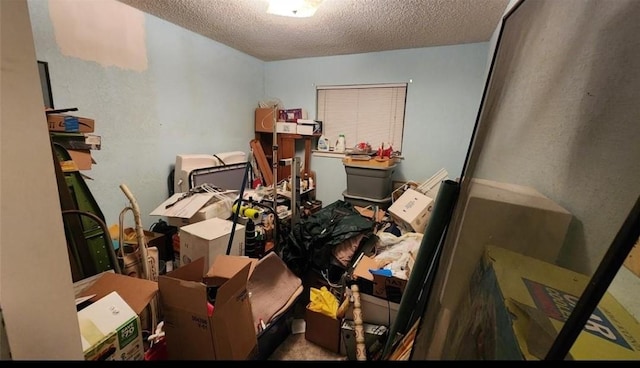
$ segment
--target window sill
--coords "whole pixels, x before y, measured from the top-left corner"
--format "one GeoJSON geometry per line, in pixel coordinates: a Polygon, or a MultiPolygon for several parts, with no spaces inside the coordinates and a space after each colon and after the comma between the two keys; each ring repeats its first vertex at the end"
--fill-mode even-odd
{"type": "Polygon", "coordinates": [[[341,159],[345,157],[345,153],[341,153],[332,151],[328,151],[312,150],[312,156],[319,157],[337,158],[341,159]]]}

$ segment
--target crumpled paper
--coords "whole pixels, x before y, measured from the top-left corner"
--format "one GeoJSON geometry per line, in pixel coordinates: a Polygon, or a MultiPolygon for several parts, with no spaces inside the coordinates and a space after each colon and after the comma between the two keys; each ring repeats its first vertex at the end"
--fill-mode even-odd
{"type": "Polygon", "coordinates": [[[335,319],[339,305],[338,299],[324,286],[319,289],[311,287],[310,290],[310,303],[308,309],[315,312],[321,313],[335,319]]]}

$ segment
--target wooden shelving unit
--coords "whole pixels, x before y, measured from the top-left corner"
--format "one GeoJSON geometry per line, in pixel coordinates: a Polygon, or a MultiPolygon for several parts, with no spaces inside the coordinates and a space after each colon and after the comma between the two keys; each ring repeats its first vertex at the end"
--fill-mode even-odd
{"type": "MultiPolygon", "coordinates": [[[[292,158],[296,155],[296,142],[304,139],[304,168],[303,173],[313,176],[310,170],[310,163],[313,140],[321,135],[301,135],[297,134],[277,133],[277,146],[278,144],[277,156],[278,160],[292,158]]],[[[255,139],[259,141],[266,157],[270,165],[273,165],[273,133],[255,132],[255,139]]],[[[278,182],[289,177],[291,173],[291,166],[278,166],[277,177],[278,182]]]]}

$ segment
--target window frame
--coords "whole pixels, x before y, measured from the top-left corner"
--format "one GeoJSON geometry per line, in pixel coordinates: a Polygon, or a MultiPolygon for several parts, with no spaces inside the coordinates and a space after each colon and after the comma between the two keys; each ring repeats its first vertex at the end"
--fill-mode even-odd
{"type": "MultiPolygon", "coordinates": [[[[334,147],[337,136],[342,129],[332,127],[330,130],[331,122],[326,120],[326,108],[322,108],[322,117],[320,106],[322,102],[326,102],[327,98],[326,94],[321,102],[321,91],[356,90],[370,89],[371,90],[392,88],[393,89],[399,89],[403,92],[403,96],[392,97],[388,100],[389,106],[388,111],[393,114],[393,118],[389,118],[388,123],[401,125],[392,129],[393,133],[390,132],[388,138],[379,139],[379,142],[367,140],[373,151],[377,150],[382,142],[392,144],[394,151],[402,151],[402,147],[404,138],[408,88],[409,83],[403,82],[398,83],[357,84],[335,85],[320,85],[316,86],[316,119],[322,121],[323,127],[323,133],[330,141],[331,147],[334,147]],[[328,132],[334,131],[335,136],[328,136],[328,132]],[[401,111],[402,116],[398,119],[398,111],[401,111]],[[399,138],[395,139],[394,134],[399,133],[399,138]],[[395,142],[389,142],[392,138],[395,142]]],[[[358,106],[354,107],[356,116],[364,115],[360,112],[377,105],[370,101],[368,105],[359,106],[360,100],[360,96],[358,96],[358,106]]],[[[347,149],[352,148],[358,143],[364,140],[356,133],[356,138],[347,136],[347,149]]],[[[365,123],[361,121],[357,121],[354,125],[356,131],[365,123]]],[[[332,154],[336,151],[330,151],[332,154]]]]}

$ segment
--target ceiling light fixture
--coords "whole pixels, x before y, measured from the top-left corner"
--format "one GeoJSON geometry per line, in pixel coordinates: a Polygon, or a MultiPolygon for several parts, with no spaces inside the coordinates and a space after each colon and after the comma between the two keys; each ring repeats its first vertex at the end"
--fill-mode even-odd
{"type": "Polygon", "coordinates": [[[319,6],[322,2],[322,0],[269,0],[269,6],[267,10],[267,13],[276,15],[302,18],[313,16],[319,6]]]}

